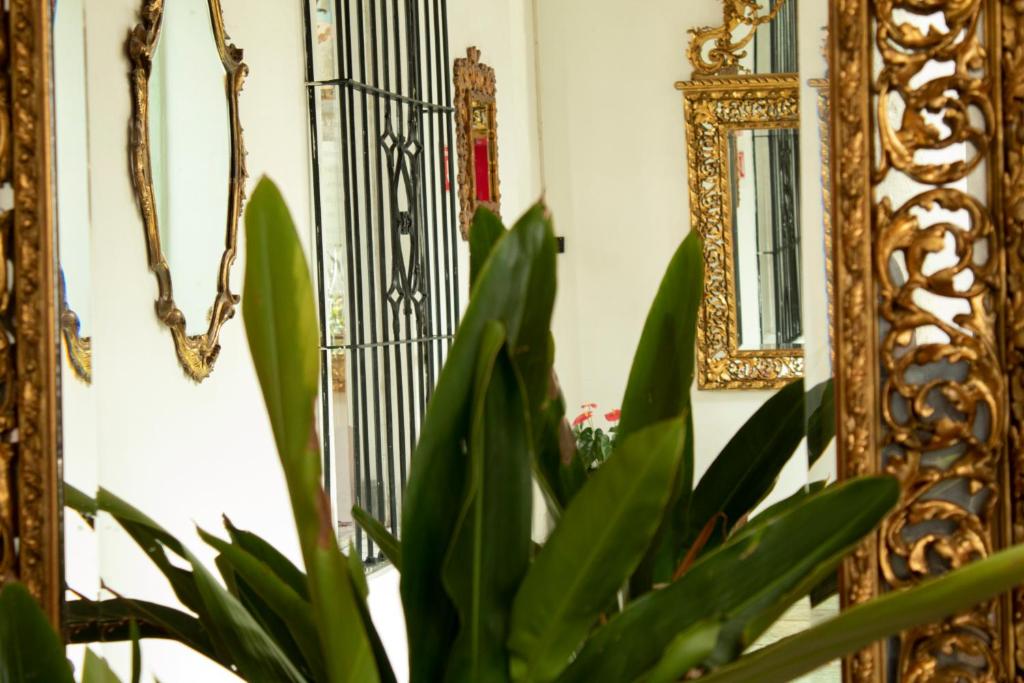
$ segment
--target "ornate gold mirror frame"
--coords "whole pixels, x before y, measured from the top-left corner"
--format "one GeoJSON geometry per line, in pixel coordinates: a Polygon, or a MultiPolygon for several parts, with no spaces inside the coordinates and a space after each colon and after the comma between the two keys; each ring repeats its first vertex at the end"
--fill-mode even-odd
{"type": "MultiPolygon", "coordinates": [[[[1009,0],[975,0],[953,3],[836,0],[830,3],[833,209],[835,242],[837,439],[841,477],[885,472],[899,479],[903,492],[898,507],[844,564],[840,590],[845,606],[856,605],[886,591],[897,590],[1024,540],[1024,52],[1024,4],[1009,0]]],[[[845,661],[845,679],[852,683],[879,683],[894,680],[1002,683],[1024,678],[1024,591],[1020,590],[944,621],[907,631],[887,644],[877,643],[845,661]]]]}
{"type": "Polygon", "coordinates": [[[78,315],[68,305],[63,274],[59,272],[60,320],[60,327],[64,348],[71,368],[76,376],[87,384],[91,384],[92,378],[91,362],[92,358],[91,349],[91,338],[81,336],[81,322],[78,315]]]}
{"type": "Polygon", "coordinates": [[[460,206],[460,227],[463,238],[467,240],[473,217],[478,207],[483,206],[500,216],[500,183],[498,169],[498,153],[495,73],[492,68],[480,62],[480,52],[475,46],[467,49],[467,58],[456,59],[454,69],[455,96],[456,140],[459,172],[458,179],[460,206]],[[483,143],[487,153],[486,186],[484,194],[490,199],[481,198],[478,185],[477,162],[476,152],[478,143],[483,143]]]}
{"type": "Polygon", "coordinates": [[[13,193],[13,206],[7,203],[0,213],[0,446],[0,583],[19,579],[40,602],[55,626],[59,626],[63,587],[61,572],[61,506],[57,414],[59,351],[55,233],[53,221],[53,189],[50,15],[50,0],[9,0],[7,9],[0,8],[0,185],[13,193]]]}
{"type": "Polygon", "coordinates": [[[703,240],[705,271],[705,292],[697,326],[697,366],[698,386],[702,389],[767,389],[780,387],[803,375],[804,357],[802,349],[744,350],[739,348],[737,289],[734,264],[731,166],[729,138],[733,132],[743,130],[795,129],[799,127],[799,80],[795,74],[727,76],[677,83],[676,87],[683,92],[685,104],[691,223],[703,240]]]}
{"type": "Polygon", "coordinates": [[[785,0],[774,0],[769,12],[763,13],[763,7],[753,0],[723,0],[723,25],[718,27],[704,27],[692,30],[689,57],[693,67],[693,78],[701,78],[740,73],[739,60],[746,56],[745,50],[756,34],[758,27],[771,21],[776,17],[785,0]],[[708,48],[708,43],[714,43],[708,48]]]}
{"type": "Polygon", "coordinates": [[[159,38],[164,0],[144,0],[140,24],[129,34],[128,49],[131,65],[131,85],[133,100],[133,115],[131,125],[131,171],[137,198],[145,226],[150,270],[155,274],[160,289],[155,313],[171,330],[179,360],[188,376],[199,382],[210,375],[220,350],[219,336],[222,325],[233,316],[240,298],[230,291],[230,271],[236,257],[238,228],[244,196],[246,179],[245,152],[239,116],[239,96],[249,69],[242,61],[243,51],[229,43],[225,30],[220,0],[208,0],[217,47],[228,78],[227,89],[231,127],[231,171],[228,183],[229,201],[225,246],[218,274],[217,289],[207,332],[193,336],[186,334],[186,318],[174,301],[170,270],[161,246],[152,175],[149,130],[149,79],[159,38]]]}

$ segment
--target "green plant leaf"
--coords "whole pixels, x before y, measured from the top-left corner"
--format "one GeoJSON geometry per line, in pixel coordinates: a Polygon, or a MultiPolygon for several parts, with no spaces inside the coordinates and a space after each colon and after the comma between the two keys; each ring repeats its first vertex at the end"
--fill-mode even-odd
{"type": "Polygon", "coordinates": [[[86,494],[65,481],[63,485],[65,506],[75,511],[87,522],[90,527],[93,527],[95,518],[97,514],[97,506],[95,500],[90,497],[86,494]]]}
{"type": "Polygon", "coordinates": [[[507,680],[509,665],[505,645],[508,635],[508,622],[512,601],[529,564],[532,502],[530,427],[522,388],[504,348],[505,336],[500,323],[492,322],[485,326],[475,383],[473,415],[469,448],[470,473],[465,503],[444,568],[444,584],[459,612],[460,630],[452,648],[447,673],[448,681],[499,682],[507,680]]]}
{"type": "Polygon", "coordinates": [[[288,209],[276,186],[264,177],[257,186],[246,208],[247,255],[243,312],[250,347],[284,471],[309,581],[311,602],[330,683],[369,682],[378,680],[368,636],[358,615],[358,605],[343,554],[337,546],[329,502],[321,484],[321,466],[314,419],[314,405],[318,387],[317,317],[309,271],[288,209]]]}
{"type": "Polygon", "coordinates": [[[97,495],[98,508],[109,514],[139,542],[139,538],[146,538],[148,543],[161,546],[159,554],[146,550],[151,558],[156,555],[169,562],[163,551],[167,548],[192,565],[193,589],[198,600],[195,610],[219,651],[230,657],[243,677],[250,680],[303,681],[301,674],[238,600],[221,586],[204,566],[175,538],[135,508],[101,487],[97,495]]]}
{"type": "Polygon", "coordinates": [[[797,508],[807,500],[825,489],[827,482],[819,481],[810,484],[802,488],[790,496],[770,506],[762,511],[745,524],[734,529],[732,539],[735,540],[745,535],[756,531],[767,524],[773,522],[781,516],[793,509],[797,508]]]}
{"type": "Polygon", "coordinates": [[[676,683],[684,679],[687,673],[709,657],[715,648],[719,636],[721,624],[713,620],[698,622],[674,638],[667,647],[662,658],[650,673],[642,679],[644,683],[676,683]]]}
{"type": "MultiPolygon", "coordinates": [[[[650,425],[689,414],[690,396],[694,373],[697,318],[703,294],[704,264],[701,241],[696,232],[691,232],[676,251],[663,277],[657,294],[648,314],[631,369],[621,408],[621,419],[617,426],[617,438],[621,439],[650,425]]],[[[630,581],[630,594],[636,596],[648,591],[653,584],[657,565],[666,552],[665,547],[674,548],[680,544],[682,530],[678,521],[687,507],[692,486],[693,467],[692,450],[682,454],[688,459],[679,470],[668,511],[637,571],[630,581]]]]}
{"type": "Polygon", "coordinates": [[[9,582],[0,589],[0,683],[74,683],[70,667],[65,658],[63,645],[38,604],[21,583],[9,582]]]}
{"type": "Polygon", "coordinates": [[[99,601],[79,599],[67,602],[66,623],[71,643],[114,642],[130,641],[132,636],[128,623],[136,623],[141,637],[175,640],[229,669],[231,665],[230,659],[219,659],[206,631],[195,617],[175,609],[151,602],[121,598],[99,601]]]}
{"type": "Polygon", "coordinates": [[[656,665],[675,636],[712,616],[721,622],[719,641],[710,662],[729,661],[755,640],[770,621],[764,617],[780,615],[829,571],[834,571],[844,556],[888,513],[898,499],[899,485],[890,477],[860,478],[821,491],[752,532],[730,541],[702,557],[682,578],[662,590],[654,591],[633,602],[594,633],[562,678],[559,683],[614,683],[635,678],[656,665]]]}
{"type": "Polygon", "coordinates": [[[485,207],[479,207],[474,215],[469,235],[470,257],[470,288],[476,283],[480,273],[498,241],[507,233],[500,219],[492,212],[485,207]]]}
{"type": "Polygon", "coordinates": [[[366,578],[366,571],[362,561],[358,554],[354,545],[350,542],[346,557],[350,576],[354,587],[361,602],[365,602],[369,594],[369,585],[366,578]]]}
{"type": "Polygon", "coordinates": [[[305,600],[309,599],[308,579],[304,572],[273,546],[261,537],[249,531],[238,529],[225,515],[222,520],[232,542],[267,565],[276,575],[295,591],[305,600]]]}
{"type": "Polygon", "coordinates": [[[351,511],[354,519],[380,549],[388,560],[396,570],[401,571],[401,547],[399,541],[374,517],[359,506],[354,506],[351,511]]]}
{"type": "Polygon", "coordinates": [[[140,642],[141,636],[140,630],[136,621],[133,618],[129,623],[129,633],[132,646],[132,666],[131,683],[140,683],[142,667],[141,646],[140,642]]]}
{"type": "Polygon", "coordinates": [[[509,643],[514,681],[552,681],[562,670],[604,609],[642,558],[660,522],[672,492],[684,442],[685,420],[677,419],[657,424],[624,438],[609,461],[594,474],[565,511],[560,522],[529,569],[513,604],[509,643]]]}
{"type": "MultiPolygon", "coordinates": [[[[318,682],[326,680],[326,672],[319,639],[309,603],[284,581],[267,565],[240,547],[224,541],[200,529],[198,533],[205,543],[216,549],[242,582],[250,588],[256,598],[270,609],[284,625],[301,652],[305,666],[301,667],[295,662],[297,668],[308,668],[318,682]]],[[[264,628],[269,625],[264,621],[264,628]]]]}
{"type": "Polygon", "coordinates": [[[805,400],[810,413],[807,420],[807,443],[809,467],[814,466],[835,436],[835,419],[834,382],[830,379],[811,389],[807,394],[805,400]]]}
{"type": "Polygon", "coordinates": [[[621,416],[617,431],[618,437],[622,438],[656,423],[680,417],[688,412],[695,360],[694,348],[698,313],[703,294],[703,258],[701,241],[696,233],[691,232],[676,251],[666,271],[648,315],[632,365],[621,408],[621,416]]]}
{"type": "MultiPolygon", "coordinates": [[[[531,209],[496,245],[481,271],[427,410],[411,465],[402,514],[402,564],[401,591],[405,612],[410,655],[410,683],[435,683],[443,678],[449,650],[457,634],[457,613],[441,582],[443,566],[461,510],[467,472],[464,445],[469,433],[472,387],[483,329],[488,320],[504,323],[510,348],[519,350],[527,309],[537,304],[526,296],[533,288],[535,271],[554,273],[554,239],[541,206],[531,209]]],[[[526,374],[514,355],[513,359],[529,391],[526,374]]],[[[545,328],[545,345],[550,336],[545,328]]]]}
{"type": "Polygon", "coordinates": [[[892,592],[843,612],[837,617],[747,655],[701,679],[709,683],[781,683],[792,680],[844,655],[851,653],[873,642],[912,627],[937,621],[990,599],[1024,582],[1024,546],[1016,546],[910,589],[892,592]]]}
{"type": "Polygon", "coordinates": [[[82,683],[122,683],[110,667],[106,660],[95,654],[92,649],[87,648],[84,657],[82,679],[82,683]]]}
{"type": "Polygon", "coordinates": [[[708,522],[720,514],[724,516],[724,523],[717,527],[705,549],[705,553],[720,543],[732,528],[760,502],[773,488],[781,471],[803,438],[805,422],[803,381],[797,379],[778,391],[756,411],[736,433],[720,453],[700,480],[693,494],[688,519],[688,529],[682,549],[684,553],[708,522]]]}

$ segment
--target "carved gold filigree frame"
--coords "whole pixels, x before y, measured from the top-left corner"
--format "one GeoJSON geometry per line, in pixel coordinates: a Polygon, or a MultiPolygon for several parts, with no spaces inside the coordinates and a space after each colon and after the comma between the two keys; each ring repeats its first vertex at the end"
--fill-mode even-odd
{"type": "Polygon", "coordinates": [[[768,389],[780,387],[803,375],[804,359],[803,349],[743,350],[739,348],[737,289],[735,280],[729,148],[729,136],[734,130],[799,128],[799,81],[795,74],[759,76],[732,76],[677,83],[676,88],[684,92],[691,222],[703,239],[705,266],[705,293],[697,327],[697,366],[698,386],[703,389],[768,389]]]}
{"type": "Polygon", "coordinates": [[[230,290],[230,271],[236,257],[238,229],[247,177],[242,129],[239,118],[239,96],[249,69],[242,61],[243,52],[227,40],[220,0],[208,0],[214,36],[227,77],[227,93],[231,132],[231,172],[228,180],[229,204],[224,251],[219,268],[216,293],[207,332],[192,336],[187,334],[185,317],[174,301],[170,269],[162,251],[152,177],[149,131],[149,79],[159,38],[164,0],[144,0],[140,24],[130,33],[128,51],[132,66],[130,74],[133,106],[130,144],[131,170],[138,203],[145,226],[150,270],[155,274],[160,289],[155,312],[171,331],[179,359],[187,375],[198,382],[209,376],[220,350],[219,335],[223,324],[233,317],[239,297],[230,290]]]}
{"type": "Polygon", "coordinates": [[[483,206],[500,216],[500,181],[498,167],[497,115],[496,108],[496,81],[494,69],[480,62],[480,52],[475,46],[467,49],[467,57],[456,59],[454,69],[456,136],[458,164],[458,188],[460,203],[460,229],[464,239],[468,239],[470,226],[477,208],[483,206]],[[473,142],[479,137],[486,137],[490,146],[490,160],[488,175],[491,187],[491,201],[477,200],[473,142]]]}
{"type": "Polygon", "coordinates": [[[745,48],[753,40],[759,26],[770,22],[776,17],[785,0],[774,0],[769,12],[762,13],[763,7],[754,0],[723,0],[723,25],[719,27],[703,27],[690,30],[691,38],[689,50],[689,57],[693,67],[693,78],[701,78],[740,73],[740,62],[746,55],[745,48]],[[713,42],[709,49],[706,45],[713,42]]]}
{"type": "Polygon", "coordinates": [[[831,132],[829,90],[829,79],[810,79],[808,84],[816,90],[821,168],[821,192],[823,211],[823,225],[826,271],[826,297],[830,359],[830,367],[834,369],[836,361],[835,352],[835,305],[833,251],[831,152],[831,132]]]}
{"type": "Polygon", "coordinates": [[[0,8],[0,185],[13,191],[13,207],[6,205],[0,214],[0,583],[19,579],[40,602],[56,628],[59,624],[62,589],[60,537],[61,509],[57,408],[59,356],[57,286],[52,175],[53,168],[51,88],[50,0],[9,0],[7,9],[0,8]]]}
{"type": "MultiPolygon", "coordinates": [[[[1024,211],[1024,5],[1014,0],[970,0],[959,3],[893,2],[889,0],[836,0],[830,4],[833,212],[835,244],[837,440],[841,478],[880,473],[896,476],[902,489],[901,501],[879,529],[844,562],[839,591],[845,608],[915,584],[947,568],[956,568],[1024,539],[1024,211]],[[932,27],[923,31],[906,23],[915,13],[932,27]],[[956,158],[940,154],[949,147],[958,150],[956,158]],[[953,302],[943,311],[935,302],[953,302]],[[922,73],[929,64],[942,66],[922,73]]],[[[843,678],[849,683],[949,681],[987,683],[1024,680],[1024,591],[1018,590],[942,621],[905,631],[887,644],[877,643],[846,659],[843,678]]]]}

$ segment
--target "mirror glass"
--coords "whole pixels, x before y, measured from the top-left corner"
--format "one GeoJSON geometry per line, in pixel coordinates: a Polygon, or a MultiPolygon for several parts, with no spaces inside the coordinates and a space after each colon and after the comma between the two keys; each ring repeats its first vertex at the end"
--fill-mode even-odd
{"type": "MultiPolygon", "coordinates": [[[[87,89],[83,0],[60,0],[54,7],[53,35],[54,111],[56,186],[56,217],[60,275],[63,292],[61,307],[62,344],[60,380],[63,474],[66,482],[80,491],[96,491],[98,478],[95,389],[92,385],[92,334],[95,327],[91,261],[92,252],[87,89]]],[[[66,598],[77,615],[82,615],[80,598],[95,600],[100,596],[100,544],[90,522],[74,512],[66,511],[64,521],[64,577],[67,589],[66,598]]],[[[68,656],[77,667],[81,666],[84,647],[69,647],[68,656]]]]}
{"type": "Polygon", "coordinates": [[[55,150],[59,231],[59,254],[62,318],[64,333],[64,361],[80,381],[88,381],[91,369],[83,344],[88,344],[92,327],[90,251],[90,212],[88,170],[86,87],[84,51],[83,12],[81,0],[66,0],[58,4],[54,21],[55,48],[54,53],[55,90],[54,103],[56,136],[59,142],[55,150]]]}
{"type": "Polygon", "coordinates": [[[794,129],[735,130],[729,135],[732,209],[733,263],[735,275],[739,348],[743,350],[790,349],[802,346],[800,281],[799,148],[798,131],[794,129]]]}
{"type": "Polygon", "coordinates": [[[164,5],[164,12],[149,84],[149,129],[153,185],[161,245],[172,275],[175,302],[185,316],[189,336],[206,332],[217,287],[217,278],[226,242],[229,208],[232,146],[227,74],[220,55],[207,0],[178,0],[164,5]]]}

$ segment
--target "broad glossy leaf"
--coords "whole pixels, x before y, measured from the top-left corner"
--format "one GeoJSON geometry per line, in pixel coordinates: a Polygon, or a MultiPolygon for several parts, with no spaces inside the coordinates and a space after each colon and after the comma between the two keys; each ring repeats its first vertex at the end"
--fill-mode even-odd
{"type": "Polygon", "coordinates": [[[249,531],[239,529],[225,516],[222,520],[232,542],[264,563],[282,580],[286,583],[302,597],[309,600],[308,580],[304,572],[273,546],[258,535],[249,531]]]}
{"type": "MultiPolygon", "coordinates": [[[[317,680],[327,680],[323,656],[320,649],[320,643],[310,604],[291,587],[278,577],[269,566],[240,547],[217,538],[200,529],[199,534],[206,543],[217,550],[238,576],[239,580],[252,590],[255,599],[267,606],[285,626],[304,658],[304,665],[293,661],[298,669],[308,668],[317,680]]],[[[279,638],[274,638],[282,649],[287,651],[279,638]]]]}
{"type": "Polygon", "coordinates": [[[145,601],[120,598],[100,601],[79,599],[66,602],[68,632],[74,636],[70,642],[79,643],[129,641],[131,637],[129,622],[137,624],[141,637],[174,640],[230,669],[230,659],[219,660],[212,643],[198,619],[191,615],[166,606],[145,601]]]}
{"type": "Polygon", "coordinates": [[[827,482],[819,481],[810,484],[802,488],[790,496],[770,506],[762,511],[745,524],[733,530],[732,540],[734,540],[759,529],[765,525],[774,521],[787,512],[800,506],[807,500],[826,488],[827,482]]]}
{"type": "Polygon", "coordinates": [[[354,519],[380,549],[388,560],[396,570],[401,571],[401,546],[398,540],[374,517],[359,506],[354,506],[351,511],[354,519]]]}
{"type": "MultiPolygon", "coordinates": [[[[638,430],[661,421],[689,415],[690,395],[694,374],[697,317],[703,294],[703,258],[701,241],[695,232],[691,232],[676,251],[666,271],[648,315],[633,362],[621,407],[621,417],[616,435],[621,439],[638,430]]],[[[666,564],[666,556],[681,543],[682,528],[680,520],[689,503],[693,472],[692,449],[683,454],[687,459],[679,470],[668,511],[652,544],[636,573],[630,580],[630,594],[639,595],[650,589],[658,573],[658,566],[666,564]]]]}
{"type": "Polygon", "coordinates": [[[132,666],[131,683],[140,683],[141,677],[141,642],[140,644],[141,634],[137,623],[134,619],[129,622],[129,633],[132,646],[132,666]]]}
{"type": "Polygon", "coordinates": [[[518,349],[527,309],[537,304],[527,297],[536,271],[553,272],[554,240],[541,206],[530,210],[497,244],[480,273],[427,411],[413,458],[402,513],[402,566],[401,589],[410,648],[410,683],[435,683],[444,676],[448,652],[457,634],[457,613],[441,582],[441,573],[462,505],[467,473],[464,444],[468,437],[472,386],[483,329],[488,320],[504,323],[511,348],[518,349]]]}
{"type": "Polygon", "coordinates": [[[350,542],[346,556],[350,577],[360,602],[365,602],[369,594],[369,585],[366,578],[366,569],[353,543],[350,542]]]}
{"type": "Polygon", "coordinates": [[[809,466],[813,466],[824,452],[835,436],[835,417],[834,384],[831,379],[814,387],[806,394],[806,404],[810,413],[807,420],[807,443],[809,466]]]}
{"type": "Polygon", "coordinates": [[[622,440],[610,460],[594,474],[565,511],[560,522],[529,569],[513,605],[509,649],[513,659],[511,669],[514,681],[551,681],[562,671],[600,614],[639,563],[661,521],[679,469],[685,433],[683,418],[655,424],[622,440]]]}
{"type": "Polygon", "coordinates": [[[122,683],[110,667],[106,660],[97,655],[93,650],[87,648],[84,656],[82,678],[82,683],[122,683]]]}
{"type": "Polygon", "coordinates": [[[827,571],[833,571],[844,556],[885,516],[898,499],[899,485],[892,478],[865,478],[851,481],[820,492],[750,533],[729,542],[702,557],[678,582],[638,599],[594,633],[560,681],[564,683],[614,683],[633,679],[657,664],[673,637],[716,614],[723,625],[713,660],[733,658],[760,635],[764,614],[780,614],[827,571]]]}
{"type": "Polygon", "coordinates": [[[676,683],[684,679],[685,675],[708,658],[715,649],[721,626],[715,619],[697,623],[674,638],[667,648],[663,657],[649,674],[643,678],[643,683],[676,683]]]}
{"type": "Polygon", "coordinates": [[[444,584],[459,613],[460,629],[452,649],[446,680],[479,683],[507,681],[509,668],[506,644],[511,604],[529,563],[532,502],[530,429],[523,390],[504,346],[504,333],[500,323],[489,323],[484,332],[475,384],[469,455],[470,474],[465,503],[444,568],[444,584]]]}
{"type": "MultiPolygon", "coordinates": [[[[263,393],[280,457],[290,481],[300,471],[307,475],[312,468],[303,464],[314,421],[314,400],[317,390],[319,360],[315,343],[319,331],[309,271],[290,213],[277,187],[268,178],[262,178],[248,202],[245,214],[247,250],[243,306],[244,320],[250,348],[263,393]]],[[[309,501],[315,518],[316,501],[309,501]]]]}
{"type": "Polygon", "coordinates": [[[484,207],[479,207],[476,212],[473,219],[469,235],[470,255],[470,284],[471,288],[476,282],[486,262],[498,241],[503,237],[506,231],[500,219],[492,212],[484,207]]]}
{"type": "Polygon", "coordinates": [[[781,471],[803,438],[805,423],[803,381],[798,379],[778,391],[756,411],[736,433],[720,453],[700,480],[693,494],[688,517],[688,528],[683,547],[684,552],[708,522],[721,513],[725,517],[707,547],[709,549],[720,543],[727,533],[771,491],[781,471]]]}
{"type": "Polygon", "coordinates": [[[321,484],[321,469],[314,422],[314,403],[318,387],[317,318],[309,271],[289,211],[274,183],[264,178],[255,189],[246,209],[246,229],[248,244],[243,311],[248,338],[287,482],[302,551],[309,576],[311,600],[330,683],[377,681],[369,639],[358,616],[358,606],[343,555],[337,545],[329,503],[321,484]]]}
{"type": "Polygon", "coordinates": [[[64,500],[65,506],[70,508],[75,511],[92,527],[97,513],[97,506],[95,500],[83,492],[64,481],[64,500]]]}
{"type": "Polygon", "coordinates": [[[198,600],[196,610],[203,625],[209,633],[219,653],[226,654],[237,666],[242,676],[248,680],[303,681],[303,677],[276,644],[258,624],[240,602],[217,582],[205,567],[175,538],[135,508],[104,489],[100,489],[97,499],[99,509],[112,515],[126,530],[135,529],[133,536],[146,537],[149,543],[163,546],[159,555],[166,559],[163,549],[169,549],[191,565],[194,590],[198,600]]]}
{"type": "Polygon", "coordinates": [[[676,251],[666,271],[648,315],[632,365],[621,408],[621,416],[617,433],[620,439],[653,424],[680,417],[689,412],[691,386],[693,381],[695,358],[694,348],[698,313],[703,294],[703,259],[701,242],[697,233],[691,232],[676,251]]]}
{"type": "MultiPolygon", "coordinates": [[[[381,683],[397,683],[392,666],[372,619],[365,598],[357,601],[357,605],[362,623],[369,639],[376,667],[381,683]]],[[[353,556],[349,554],[351,565],[353,556]]]]}
{"type": "Polygon", "coordinates": [[[70,668],[65,658],[63,645],[38,604],[21,583],[12,582],[6,584],[0,591],[0,683],[74,683],[70,668]]]}
{"type": "Polygon", "coordinates": [[[845,611],[835,618],[745,656],[701,679],[709,683],[782,683],[792,680],[844,655],[854,652],[870,643],[915,626],[934,622],[990,599],[1024,582],[1024,546],[1017,546],[910,589],[890,593],[845,611]]]}

